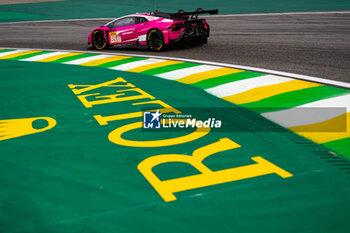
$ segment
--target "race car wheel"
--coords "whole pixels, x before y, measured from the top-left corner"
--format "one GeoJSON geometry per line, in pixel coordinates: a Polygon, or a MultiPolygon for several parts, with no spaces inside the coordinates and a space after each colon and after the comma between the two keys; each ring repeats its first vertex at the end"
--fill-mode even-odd
{"type": "Polygon", "coordinates": [[[106,39],[105,34],[102,30],[97,30],[93,32],[92,39],[92,46],[96,49],[101,50],[105,48],[106,48],[107,43],[106,39]]]}
{"type": "Polygon", "coordinates": [[[161,31],[157,29],[152,29],[148,32],[147,39],[147,44],[150,49],[154,51],[160,51],[164,46],[164,39],[163,35],[161,31]]]}

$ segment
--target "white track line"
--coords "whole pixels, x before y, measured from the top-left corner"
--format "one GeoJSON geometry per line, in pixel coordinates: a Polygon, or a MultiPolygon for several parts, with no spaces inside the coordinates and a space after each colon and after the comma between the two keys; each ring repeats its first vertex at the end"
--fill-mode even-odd
{"type": "Polygon", "coordinates": [[[222,67],[217,66],[205,65],[201,65],[199,66],[186,68],[172,71],[160,74],[161,75],[155,75],[157,76],[165,79],[172,80],[180,79],[193,74],[200,73],[208,71],[216,70],[217,69],[221,69],[222,67]]]}
{"type": "MultiPolygon", "coordinates": [[[[114,53],[91,51],[73,50],[43,49],[39,50],[49,51],[68,52],[87,53],[102,54],[111,55],[118,56],[116,55],[122,56],[126,56],[143,57],[160,59],[182,61],[209,65],[220,66],[251,71],[282,76],[294,78],[313,82],[332,85],[350,89],[350,83],[340,81],[336,81],[323,78],[297,74],[280,71],[254,67],[248,66],[238,65],[225,63],[215,62],[206,61],[193,59],[189,59],[172,57],[158,56],[143,55],[127,53],[114,53]]],[[[36,50],[31,48],[19,48],[1,47],[1,49],[17,49],[36,50]]]]}
{"type": "Polygon", "coordinates": [[[0,23],[1,24],[13,24],[36,23],[40,23],[57,22],[63,22],[80,21],[88,21],[105,20],[112,20],[117,18],[83,18],[81,19],[70,19],[52,20],[46,20],[28,21],[24,21],[10,22],[6,22],[0,23]]]}
{"type": "Polygon", "coordinates": [[[68,64],[77,65],[85,63],[92,61],[93,61],[106,58],[112,57],[112,55],[96,55],[98,56],[94,56],[83,58],[78,59],[70,61],[63,63],[64,64],[68,64]]]}
{"type": "Polygon", "coordinates": [[[59,55],[66,54],[69,52],[53,52],[51,53],[39,55],[32,57],[24,59],[21,59],[21,61],[36,61],[48,58],[54,56],[59,55]]]}
{"type": "Polygon", "coordinates": [[[224,84],[212,88],[206,89],[207,92],[220,98],[237,94],[250,90],[254,88],[271,85],[285,82],[294,80],[293,79],[272,75],[265,75],[267,76],[262,76],[238,81],[224,84]]]}
{"type": "Polygon", "coordinates": [[[239,14],[235,14],[217,15],[209,15],[204,17],[206,17],[210,18],[221,17],[232,17],[251,16],[271,16],[290,15],[316,15],[335,14],[350,14],[350,11],[323,11],[319,12],[287,12],[269,13],[257,13],[239,14]]]}
{"type": "MultiPolygon", "coordinates": [[[[258,13],[238,14],[232,14],[212,15],[204,15],[203,17],[213,18],[218,17],[231,17],[252,16],[265,16],[292,15],[315,15],[336,14],[350,14],[350,11],[322,11],[320,12],[289,12],[269,13],[258,13]]],[[[42,20],[11,22],[6,22],[0,23],[1,24],[12,24],[31,23],[41,23],[56,22],[60,22],[81,21],[86,21],[107,20],[112,20],[117,18],[118,17],[114,18],[91,18],[71,19],[50,20],[42,20]]]]}
{"type": "Polygon", "coordinates": [[[124,64],[117,66],[109,68],[109,69],[125,71],[129,70],[142,66],[147,65],[154,64],[166,61],[163,59],[158,59],[150,58],[145,60],[132,62],[130,63],[124,64]]]}
{"type": "Polygon", "coordinates": [[[0,53],[0,57],[4,57],[5,56],[14,54],[29,51],[26,49],[20,49],[18,50],[12,51],[0,53]]]}
{"type": "Polygon", "coordinates": [[[296,126],[307,125],[311,124],[325,121],[333,118],[343,114],[346,112],[350,112],[350,94],[340,96],[321,100],[298,106],[294,108],[280,111],[264,113],[261,115],[287,128],[296,126]]]}

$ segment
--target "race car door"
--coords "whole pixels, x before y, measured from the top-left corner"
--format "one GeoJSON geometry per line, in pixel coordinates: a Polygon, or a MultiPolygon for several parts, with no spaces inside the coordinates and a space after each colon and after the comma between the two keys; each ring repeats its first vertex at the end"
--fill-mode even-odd
{"type": "Polygon", "coordinates": [[[138,38],[138,34],[137,31],[138,27],[142,26],[146,20],[145,18],[141,17],[127,17],[114,21],[111,29],[109,32],[109,41],[110,45],[123,44],[135,44],[138,38]]]}

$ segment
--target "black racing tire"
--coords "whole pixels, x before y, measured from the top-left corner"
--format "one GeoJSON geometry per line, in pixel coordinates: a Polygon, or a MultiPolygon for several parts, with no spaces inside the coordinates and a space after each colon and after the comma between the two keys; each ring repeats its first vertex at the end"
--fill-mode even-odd
{"type": "Polygon", "coordinates": [[[107,46],[107,40],[104,31],[100,30],[97,30],[93,32],[92,37],[92,44],[93,48],[100,50],[102,50],[106,48],[107,46]]]}
{"type": "Polygon", "coordinates": [[[164,39],[163,35],[161,31],[157,29],[152,29],[148,32],[147,37],[147,44],[150,50],[155,51],[161,51],[164,47],[164,39]]]}

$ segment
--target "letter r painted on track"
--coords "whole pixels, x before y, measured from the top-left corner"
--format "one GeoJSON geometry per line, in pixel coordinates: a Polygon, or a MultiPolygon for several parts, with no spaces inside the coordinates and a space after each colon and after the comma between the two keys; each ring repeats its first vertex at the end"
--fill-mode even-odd
{"type": "Polygon", "coordinates": [[[240,180],[261,176],[274,173],[283,178],[291,177],[291,174],[259,156],[250,158],[257,163],[249,165],[233,168],[217,171],[212,171],[202,163],[203,160],[211,155],[216,153],[241,147],[240,145],[227,138],[223,138],[216,142],[195,150],[192,156],[177,154],[166,154],[153,156],[144,160],[138,165],[138,169],[163,199],[167,202],[176,200],[174,193],[193,189],[240,180]],[[170,162],[181,162],[189,164],[198,170],[201,174],[161,181],[152,171],[155,166],[170,162]]]}

